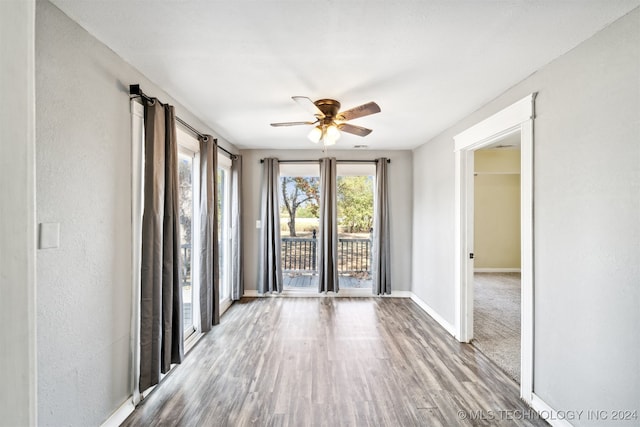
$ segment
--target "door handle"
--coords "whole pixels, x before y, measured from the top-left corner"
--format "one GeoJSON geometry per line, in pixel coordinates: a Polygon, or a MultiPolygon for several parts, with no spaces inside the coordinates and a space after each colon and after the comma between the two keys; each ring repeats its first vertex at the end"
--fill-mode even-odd
{"type": "Polygon", "coordinates": [[[469,259],[474,259],[474,253],[472,252],[470,253],[469,254],[469,259]]]}

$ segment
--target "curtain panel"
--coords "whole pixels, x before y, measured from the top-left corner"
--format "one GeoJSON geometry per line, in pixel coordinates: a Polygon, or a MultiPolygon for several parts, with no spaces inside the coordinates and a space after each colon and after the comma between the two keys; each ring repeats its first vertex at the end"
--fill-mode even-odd
{"type": "Polygon", "coordinates": [[[217,325],[219,321],[219,251],[218,220],[219,216],[218,209],[217,160],[217,141],[211,136],[205,135],[199,138],[200,158],[200,186],[199,207],[200,225],[199,280],[199,300],[201,332],[209,332],[213,325],[217,325]]]}
{"type": "Polygon", "coordinates": [[[389,218],[388,187],[387,183],[388,177],[388,163],[386,158],[379,158],[376,162],[376,196],[374,202],[374,212],[372,268],[373,283],[372,290],[375,295],[387,294],[391,294],[390,247],[390,223],[389,218]]]}
{"type": "Polygon", "coordinates": [[[336,158],[322,158],[320,161],[320,220],[318,246],[319,292],[339,292],[338,269],[338,238],[337,215],[337,197],[336,158]]]}
{"type": "Polygon", "coordinates": [[[236,155],[232,157],[231,176],[231,273],[231,298],[235,301],[240,299],[244,292],[243,259],[242,248],[242,222],[243,218],[242,213],[242,156],[236,155]]]}
{"type": "Polygon", "coordinates": [[[281,260],[281,244],[280,229],[279,206],[279,161],[275,158],[266,158],[263,162],[262,201],[260,247],[260,268],[259,293],[282,292],[283,288],[283,280],[281,260]]]}
{"type": "Polygon", "coordinates": [[[140,369],[139,388],[140,392],[158,383],[161,373],[168,372],[172,363],[180,363],[184,358],[183,338],[182,300],[180,270],[177,151],[175,116],[174,107],[163,104],[156,100],[144,102],[145,159],[144,180],[144,206],[142,223],[141,283],[140,288],[140,369]]]}

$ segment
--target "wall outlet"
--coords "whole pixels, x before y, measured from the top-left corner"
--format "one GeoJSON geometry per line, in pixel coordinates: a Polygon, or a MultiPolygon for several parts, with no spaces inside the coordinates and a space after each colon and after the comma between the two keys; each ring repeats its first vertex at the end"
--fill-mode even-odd
{"type": "Polygon", "coordinates": [[[256,228],[259,229],[261,228],[261,220],[256,220],[256,228]]]}

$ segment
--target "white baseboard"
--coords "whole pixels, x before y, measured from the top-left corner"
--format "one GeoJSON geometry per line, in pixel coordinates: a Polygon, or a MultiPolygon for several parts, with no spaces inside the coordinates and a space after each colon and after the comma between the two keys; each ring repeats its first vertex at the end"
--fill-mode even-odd
{"type": "Polygon", "coordinates": [[[451,335],[455,337],[455,327],[448,322],[441,316],[432,308],[425,302],[412,292],[410,298],[431,317],[447,331],[451,335]]]}
{"type": "Polygon", "coordinates": [[[383,297],[402,298],[411,298],[413,294],[411,291],[392,291],[392,294],[390,295],[382,295],[383,297]]]}
{"type": "Polygon", "coordinates": [[[520,268],[474,268],[474,272],[477,273],[518,273],[522,272],[520,268]]]}
{"type": "MultiPolygon", "coordinates": [[[[295,290],[286,290],[279,294],[259,294],[257,290],[245,290],[243,296],[244,297],[316,297],[320,298],[333,297],[376,297],[376,295],[373,295],[371,289],[363,289],[349,288],[341,289],[337,294],[333,293],[318,293],[314,287],[313,289],[295,290]]],[[[410,298],[414,294],[409,291],[392,291],[392,294],[388,295],[381,295],[377,297],[390,298],[410,298]]]]}
{"type": "Polygon", "coordinates": [[[101,424],[101,427],[119,427],[130,414],[134,411],[135,407],[132,401],[131,395],[108,419],[101,424]]]}
{"type": "Polygon", "coordinates": [[[569,414],[570,411],[565,412],[557,411],[552,408],[538,396],[532,393],[531,408],[537,412],[540,416],[543,419],[553,427],[572,427],[572,425],[566,418],[577,414],[573,413],[569,414]]]}

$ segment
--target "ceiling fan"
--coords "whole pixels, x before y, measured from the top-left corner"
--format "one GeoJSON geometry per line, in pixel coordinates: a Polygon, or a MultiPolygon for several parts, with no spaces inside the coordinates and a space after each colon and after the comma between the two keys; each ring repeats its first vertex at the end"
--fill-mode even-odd
{"type": "Polygon", "coordinates": [[[308,136],[311,141],[315,143],[322,141],[325,146],[335,144],[340,136],[340,131],[342,131],[363,137],[371,133],[371,129],[346,123],[347,121],[358,118],[377,113],[381,111],[380,107],[374,102],[370,102],[350,109],[345,111],[339,112],[341,104],[337,101],[332,99],[320,99],[314,102],[310,98],[301,96],[293,96],[292,99],[316,117],[315,121],[271,123],[271,126],[275,127],[305,125],[315,125],[308,136]]]}

